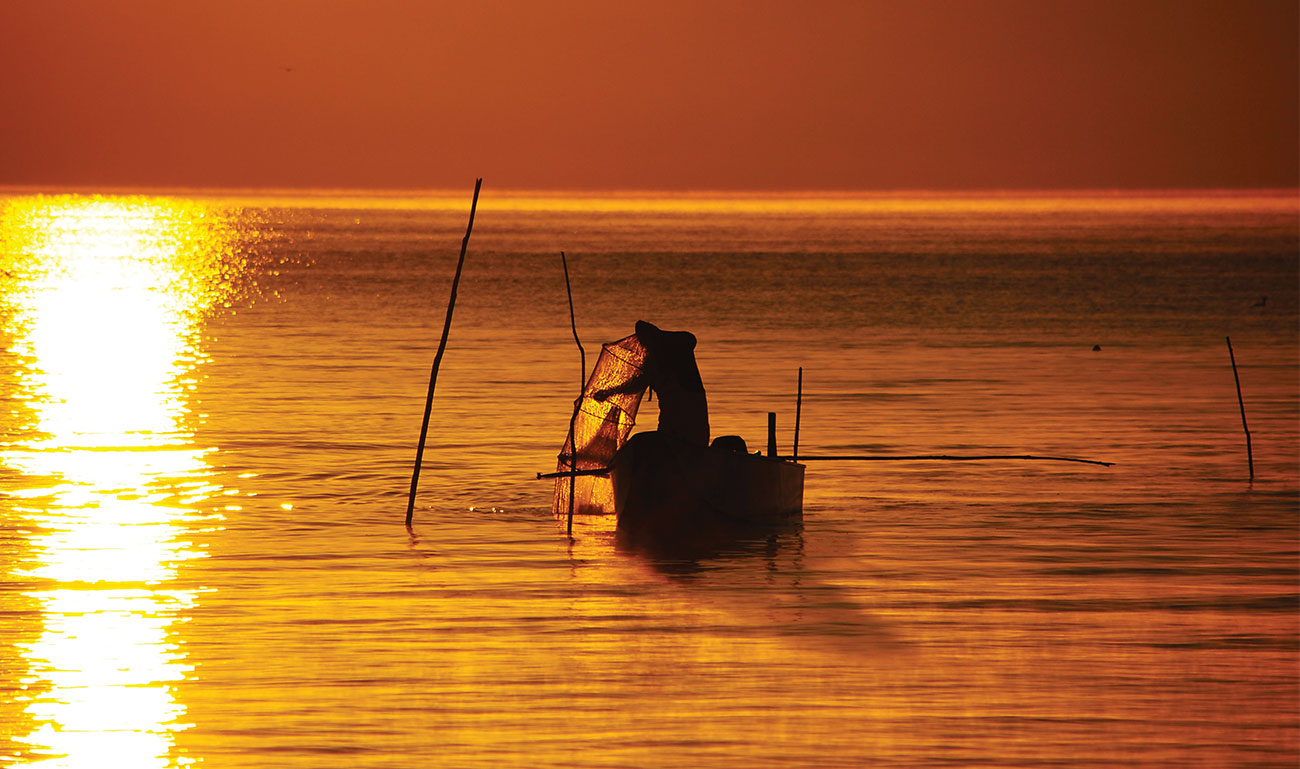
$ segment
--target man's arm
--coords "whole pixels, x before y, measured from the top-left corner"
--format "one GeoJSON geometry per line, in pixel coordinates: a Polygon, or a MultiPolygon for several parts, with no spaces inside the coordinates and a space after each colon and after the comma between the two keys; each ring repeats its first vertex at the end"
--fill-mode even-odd
{"type": "Polygon", "coordinates": [[[629,394],[639,392],[646,388],[648,377],[646,372],[642,371],[635,376],[614,387],[598,389],[592,392],[592,398],[598,402],[602,402],[608,399],[611,395],[620,394],[629,394]]]}

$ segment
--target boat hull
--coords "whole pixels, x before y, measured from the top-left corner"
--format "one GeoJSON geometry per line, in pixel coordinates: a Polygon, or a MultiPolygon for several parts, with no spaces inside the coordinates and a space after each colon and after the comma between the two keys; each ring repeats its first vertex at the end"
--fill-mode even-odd
{"type": "Polygon", "coordinates": [[[654,431],[633,435],[614,458],[611,472],[619,534],[626,539],[664,543],[716,539],[801,521],[804,466],[794,462],[674,441],[654,431]]]}

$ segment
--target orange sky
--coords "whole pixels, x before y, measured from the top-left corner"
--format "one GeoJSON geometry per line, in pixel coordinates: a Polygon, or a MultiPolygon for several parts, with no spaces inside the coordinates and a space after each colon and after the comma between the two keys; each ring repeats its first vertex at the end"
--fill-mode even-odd
{"type": "Polygon", "coordinates": [[[0,185],[460,188],[482,175],[493,188],[608,189],[929,189],[1295,186],[1300,183],[1300,17],[1296,1],[1250,0],[693,0],[544,2],[484,0],[229,0],[198,2],[15,0],[0,3],[0,185]]]}

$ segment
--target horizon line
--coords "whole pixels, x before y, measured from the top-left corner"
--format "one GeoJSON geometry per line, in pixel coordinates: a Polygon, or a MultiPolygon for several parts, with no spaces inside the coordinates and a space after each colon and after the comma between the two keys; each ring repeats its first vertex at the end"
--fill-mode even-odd
{"type": "MultiPolygon", "coordinates": [[[[822,196],[835,198],[946,197],[1037,197],[1052,195],[1072,197],[1157,196],[1223,196],[1300,194],[1300,185],[1290,186],[1068,187],[877,188],[785,188],[775,189],[718,188],[558,187],[511,187],[492,189],[494,194],[512,197],[590,197],[607,196],[621,198],[649,197],[656,198],[798,198],[822,196]]],[[[393,197],[438,198],[462,195],[464,191],[457,187],[234,186],[123,184],[0,184],[0,194],[162,195],[181,194],[228,196],[393,197]]]]}

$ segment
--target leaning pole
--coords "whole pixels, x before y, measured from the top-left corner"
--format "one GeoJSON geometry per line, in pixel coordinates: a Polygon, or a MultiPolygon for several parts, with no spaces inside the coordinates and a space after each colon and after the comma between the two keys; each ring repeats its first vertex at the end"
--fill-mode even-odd
{"type": "Polygon", "coordinates": [[[482,182],[481,178],[476,180],[466,234],[462,241],[460,253],[451,288],[441,339],[432,366],[422,423],[412,475],[405,521],[408,528],[412,526],[414,504],[416,498],[423,453],[425,447],[437,376],[450,331],[459,282],[473,225],[477,202],[482,182]]]}

